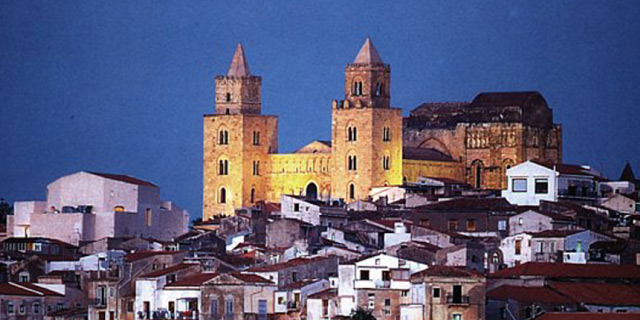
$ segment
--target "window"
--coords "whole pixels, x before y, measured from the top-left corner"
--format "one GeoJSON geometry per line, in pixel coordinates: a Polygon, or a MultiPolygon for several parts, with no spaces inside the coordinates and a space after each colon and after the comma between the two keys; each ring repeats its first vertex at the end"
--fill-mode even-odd
{"type": "Polygon", "coordinates": [[[382,280],[385,281],[390,281],[391,279],[391,275],[390,271],[382,271],[382,280]]]}
{"type": "Polygon", "coordinates": [[[357,170],[357,159],[355,155],[351,156],[348,156],[348,169],[349,171],[353,171],[357,170]]]}
{"type": "Polygon", "coordinates": [[[382,158],[383,164],[382,163],[384,171],[385,170],[389,170],[390,168],[390,157],[388,156],[383,156],[383,160],[382,158]]]}
{"type": "Polygon", "coordinates": [[[538,241],[537,252],[539,253],[543,253],[544,251],[544,242],[540,241],[539,243],[538,241]]]}
{"type": "Polygon", "coordinates": [[[507,224],[506,220],[499,220],[498,223],[498,230],[501,231],[505,231],[507,228],[507,224]]]}
{"type": "Polygon", "coordinates": [[[219,199],[219,203],[223,204],[227,202],[226,197],[226,190],[224,187],[220,189],[219,199]]]}
{"type": "Polygon", "coordinates": [[[20,304],[19,309],[19,314],[24,315],[26,313],[26,309],[24,304],[20,304]]]}
{"type": "Polygon", "coordinates": [[[519,217],[518,220],[518,225],[522,226],[524,221],[522,217],[519,217]]]}
{"type": "Polygon", "coordinates": [[[292,272],[291,279],[292,277],[292,282],[294,283],[298,281],[297,272],[293,271],[295,272],[292,272]]]}
{"type": "Polygon", "coordinates": [[[226,93],[226,102],[231,102],[231,93],[226,93]]]}
{"type": "Polygon", "coordinates": [[[19,282],[30,282],[30,276],[28,271],[21,271],[19,275],[19,282]]]}
{"type": "Polygon", "coordinates": [[[361,270],[360,273],[360,280],[370,280],[370,277],[369,270],[361,270]]]}
{"type": "Polygon", "coordinates": [[[467,219],[467,231],[476,231],[476,220],[474,219],[467,219]]]}
{"type": "Polygon", "coordinates": [[[39,302],[35,302],[33,305],[33,313],[36,314],[40,314],[41,308],[41,306],[39,302]]]}
{"type": "Polygon", "coordinates": [[[255,201],[255,188],[252,188],[250,192],[250,203],[254,203],[255,201]]]}
{"type": "Polygon", "coordinates": [[[430,220],[427,218],[421,220],[421,226],[426,227],[430,227],[430,220]]]}
{"type": "Polygon", "coordinates": [[[224,159],[220,159],[222,160],[219,160],[219,175],[228,175],[228,160],[224,159]]]}
{"type": "Polygon", "coordinates": [[[512,182],[512,188],[513,192],[527,192],[527,179],[513,179],[512,182]]]}
{"type": "Polygon", "coordinates": [[[549,248],[550,253],[555,253],[556,249],[555,251],[555,242],[552,241],[551,243],[550,241],[549,248]]]}
{"type": "Polygon", "coordinates": [[[463,319],[461,314],[457,313],[452,315],[452,320],[461,320],[463,319]]]}
{"type": "Polygon", "coordinates": [[[12,302],[8,302],[7,305],[7,313],[9,314],[13,314],[14,312],[14,306],[12,302]]]}
{"type": "Polygon", "coordinates": [[[452,288],[452,302],[455,303],[462,303],[463,298],[462,295],[462,286],[460,285],[453,285],[452,288]]]}
{"type": "Polygon", "coordinates": [[[234,311],[234,302],[233,298],[227,298],[225,302],[225,314],[229,316],[233,315],[234,311]]]}
{"type": "Polygon", "coordinates": [[[145,225],[148,227],[150,227],[152,223],[152,210],[150,208],[146,208],[145,213],[145,225]]]}
{"type": "Polygon", "coordinates": [[[535,179],[535,193],[538,194],[547,194],[548,192],[548,179],[544,178],[545,179],[535,179]]]}
{"type": "Polygon", "coordinates": [[[260,132],[258,131],[253,131],[253,145],[260,145],[260,132]]]}
{"type": "Polygon", "coordinates": [[[350,184],[349,187],[349,199],[355,199],[355,186],[354,184],[350,184]]]}
{"type": "Polygon", "coordinates": [[[294,212],[299,212],[300,210],[300,205],[299,203],[295,203],[294,206],[294,212]]]}
{"type": "Polygon", "coordinates": [[[220,130],[219,133],[218,141],[219,145],[227,145],[228,143],[228,131],[226,130],[220,130]]]}
{"type": "Polygon", "coordinates": [[[516,255],[520,255],[521,254],[522,244],[522,240],[516,240],[515,243],[515,253],[516,255]]]}
{"type": "Polygon", "coordinates": [[[401,297],[405,297],[409,296],[409,290],[402,290],[401,293],[401,297]]]}
{"type": "Polygon", "coordinates": [[[456,219],[450,219],[448,223],[448,230],[451,231],[456,231],[458,228],[458,220],[456,219]]]}
{"type": "Polygon", "coordinates": [[[433,288],[433,292],[432,294],[433,298],[440,298],[441,294],[441,291],[439,287],[435,287],[433,288]]]}
{"type": "Polygon", "coordinates": [[[259,169],[260,161],[256,160],[254,160],[253,163],[253,174],[254,176],[258,176],[260,174],[259,171],[260,171],[259,169]]]}
{"type": "Polygon", "coordinates": [[[390,128],[388,127],[384,127],[383,130],[383,141],[386,142],[390,141],[390,128]]]}
{"type": "Polygon", "coordinates": [[[348,135],[347,136],[347,141],[357,141],[357,128],[355,127],[349,127],[347,131],[348,135]]]}
{"type": "Polygon", "coordinates": [[[358,96],[364,95],[363,94],[363,83],[360,81],[355,81],[353,87],[353,95],[358,96]]]}
{"type": "Polygon", "coordinates": [[[102,286],[98,286],[97,289],[96,295],[98,303],[97,302],[98,306],[102,306],[106,305],[107,297],[107,291],[106,287],[102,286]]]}

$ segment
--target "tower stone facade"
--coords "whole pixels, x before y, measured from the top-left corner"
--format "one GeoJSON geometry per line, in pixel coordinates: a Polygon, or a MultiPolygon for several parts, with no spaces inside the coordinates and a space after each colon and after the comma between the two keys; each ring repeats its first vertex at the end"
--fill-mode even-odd
{"type": "Polygon", "coordinates": [[[261,78],[250,73],[242,45],[238,46],[227,75],[216,77],[216,114],[204,116],[204,162],[203,213],[206,218],[218,214],[233,214],[236,208],[254,205],[255,201],[266,197],[268,184],[267,180],[268,155],[277,151],[277,117],[273,116],[261,115],[261,78]]]}
{"type": "Polygon", "coordinates": [[[350,201],[367,198],[371,187],[395,185],[402,184],[402,113],[400,109],[390,107],[390,66],[383,63],[371,40],[367,39],[353,63],[345,67],[345,100],[333,102],[332,123],[332,164],[332,196],[350,201]]]}

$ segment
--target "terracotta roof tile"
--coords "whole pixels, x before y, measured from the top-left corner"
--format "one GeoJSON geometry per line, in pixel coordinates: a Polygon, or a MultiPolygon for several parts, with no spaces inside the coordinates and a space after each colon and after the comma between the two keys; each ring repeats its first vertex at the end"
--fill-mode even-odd
{"type": "Polygon", "coordinates": [[[301,265],[303,265],[328,259],[330,258],[326,257],[315,257],[313,258],[297,258],[281,263],[274,264],[270,265],[260,266],[253,267],[247,270],[249,272],[273,272],[301,265]]]}
{"type": "Polygon", "coordinates": [[[611,265],[589,264],[577,264],[549,263],[529,262],[513,267],[500,270],[489,276],[495,278],[506,278],[526,276],[538,276],[550,278],[582,278],[587,279],[591,278],[614,279],[627,279],[640,280],[640,267],[633,265],[611,265]]]}
{"type": "Polygon", "coordinates": [[[549,286],[562,294],[569,296],[578,301],[587,304],[614,306],[640,306],[640,285],[613,284],[607,283],[585,283],[563,282],[552,282],[549,286]]]}
{"type": "Polygon", "coordinates": [[[177,254],[184,253],[184,251],[138,251],[133,253],[127,254],[124,258],[125,262],[133,262],[139,260],[144,259],[155,256],[164,255],[172,255],[177,254]]]}
{"type": "Polygon", "coordinates": [[[125,175],[94,172],[88,172],[88,173],[99,176],[109,179],[123,182],[133,184],[152,187],[157,187],[156,185],[148,181],[143,180],[129,176],[125,175]]]}
{"type": "Polygon", "coordinates": [[[576,301],[565,295],[556,292],[548,287],[527,287],[504,285],[487,292],[487,299],[494,300],[506,300],[508,299],[528,303],[532,302],[534,303],[557,304],[575,304],[576,301]]]}
{"type": "Polygon", "coordinates": [[[141,278],[154,278],[166,275],[175,272],[186,269],[192,267],[198,266],[198,264],[194,263],[181,263],[176,265],[162,269],[156,270],[146,274],[142,275],[141,278]]]}
{"type": "Polygon", "coordinates": [[[475,273],[467,271],[463,269],[455,267],[449,266],[443,266],[435,265],[424,270],[414,274],[410,277],[413,279],[419,279],[423,277],[478,277],[479,275],[475,273]]]}
{"type": "Polygon", "coordinates": [[[578,312],[576,313],[547,313],[535,319],[539,320],[640,320],[640,313],[590,313],[578,312]]]}

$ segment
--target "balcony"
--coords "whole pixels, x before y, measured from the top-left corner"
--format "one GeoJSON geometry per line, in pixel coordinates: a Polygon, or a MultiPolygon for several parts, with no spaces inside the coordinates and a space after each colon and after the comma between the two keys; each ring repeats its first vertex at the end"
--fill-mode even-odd
{"type": "Polygon", "coordinates": [[[93,299],[88,299],[88,303],[87,303],[89,307],[98,308],[105,308],[107,303],[107,302],[106,298],[99,299],[101,298],[91,298],[93,299]]]}
{"type": "Polygon", "coordinates": [[[470,297],[468,296],[461,296],[447,295],[446,298],[447,304],[458,305],[468,305],[470,302],[470,297]]]}
{"type": "Polygon", "coordinates": [[[287,309],[290,310],[295,310],[299,309],[300,306],[298,302],[296,301],[288,301],[287,304],[287,309]]]}

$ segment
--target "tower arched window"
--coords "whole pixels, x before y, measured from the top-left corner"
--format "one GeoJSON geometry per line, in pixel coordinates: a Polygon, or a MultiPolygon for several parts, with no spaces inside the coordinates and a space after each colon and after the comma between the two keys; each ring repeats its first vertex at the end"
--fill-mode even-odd
{"type": "Polygon", "coordinates": [[[347,141],[357,141],[357,128],[355,127],[351,127],[350,125],[347,130],[347,141]]]}
{"type": "Polygon", "coordinates": [[[227,193],[226,188],[222,187],[220,190],[219,195],[219,203],[224,204],[227,202],[227,193]]]}
{"type": "Polygon", "coordinates": [[[351,200],[355,199],[355,185],[352,183],[350,183],[348,189],[348,195],[351,200]]]}
{"type": "Polygon", "coordinates": [[[228,175],[228,160],[226,159],[223,159],[219,160],[219,175],[228,175]]]}
{"type": "Polygon", "coordinates": [[[231,102],[231,93],[226,93],[226,102],[231,102]]]}
{"type": "Polygon", "coordinates": [[[357,169],[357,158],[354,154],[353,156],[348,156],[348,170],[351,171],[356,171],[357,169]]]}
{"type": "Polygon", "coordinates": [[[379,96],[378,97],[383,95],[383,84],[379,82],[377,84],[376,82],[375,96],[379,96]]]}
{"type": "Polygon", "coordinates": [[[384,170],[389,170],[390,168],[390,156],[383,156],[382,161],[382,165],[384,170]]]}
{"type": "Polygon", "coordinates": [[[259,166],[260,164],[259,160],[254,160],[253,163],[253,175],[256,176],[260,175],[260,170],[259,166]]]}
{"type": "Polygon", "coordinates": [[[353,85],[353,95],[356,96],[361,96],[363,93],[363,83],[360,81],[355,81],[353,85]]]}
{"type": "Polygon", "coordinates": [[[228,143],[228,131],[226,130],[220,130],[219,133],[219,141],[218,141],[220,145],[227,145],[228,143]]]}
{"type": "Polygon", "coordinates": [[[252,188],[250,192],[250,203],[254,203],[255,201],[255,188],[252,188]]]}
{"type": "Polygon", "coordinates": [[[390,128],[388,127],[384,127],[383,130],[383,141],[387,142],[391,140],[390,135],[390,128]]]}

